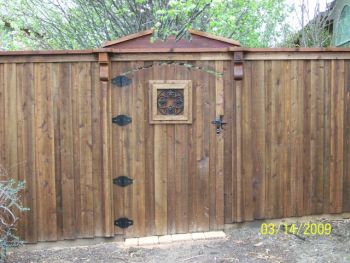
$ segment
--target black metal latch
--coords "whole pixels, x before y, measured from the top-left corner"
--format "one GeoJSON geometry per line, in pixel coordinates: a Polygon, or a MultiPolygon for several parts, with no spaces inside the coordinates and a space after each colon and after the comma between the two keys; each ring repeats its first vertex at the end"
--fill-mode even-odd
{"type": "Polygon", "coordinates": [[[124,126],[130,124],[132,122],[132,118],[126,115],[119,115],[117,116],[112,118],[112,122],[120,126],[124,126]]]}
{"type": "Polygon", "coordinates": [[[129,178],[125,176],[120,176],[118,177],[113,179],[113,183],[119,186],[124,187],[125,187],[132,184],[133,183],[133,179],[129,178]]]}
{"type": "Polygon", "coordinates": [[[124,229],[124,228],[128,228],[129,226],[133,225],[133,220],[123,217],[124,218],[120,218],[114,221],[114,225],[124,229]]]}
{"type": "Polygon", "coordinates": [[[220,134],[223,129],[223,125],[228,124],[224,122],[223,121],[223,115],[220,115],[220,117],[215,118],[215,120],[211,122],[212,124],[216,125],[216,134],[220,134]]]}

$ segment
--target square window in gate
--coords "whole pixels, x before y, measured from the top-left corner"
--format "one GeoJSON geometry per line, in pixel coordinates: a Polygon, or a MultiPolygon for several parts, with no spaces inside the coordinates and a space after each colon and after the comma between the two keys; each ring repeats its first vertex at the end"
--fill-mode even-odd
{"type": "Polygon", "coordinates": [[[150,80],[150,87],[149,91],[150,103],[150,123],[156,124],[163,123],[174,123],[179,124],[181,123],[188,124],[192,123],[192,82],[189,80],[150,80]]]}

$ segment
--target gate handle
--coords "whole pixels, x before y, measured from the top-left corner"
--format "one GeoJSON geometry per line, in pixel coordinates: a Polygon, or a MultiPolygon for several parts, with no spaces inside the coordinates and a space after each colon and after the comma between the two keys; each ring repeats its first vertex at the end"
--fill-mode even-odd
{"type": "Polygon", "coordinates": [[[223,129],[223,125],[228,124],[224,122],[223,121],[223,115],[219,115],[221,116],[215,118],[215,120],[211,122],[212,124],[216,125],[216,134],[220,134],[223,129]]]}

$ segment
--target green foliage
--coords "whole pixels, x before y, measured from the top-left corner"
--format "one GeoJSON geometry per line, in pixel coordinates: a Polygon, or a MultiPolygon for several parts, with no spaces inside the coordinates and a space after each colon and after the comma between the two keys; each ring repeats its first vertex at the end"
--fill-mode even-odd
{"type": "Polygon", "coordinates": [[[22,241],[15,234],[18,218],[16,213],[28,210],[22,206],[20,202],[20,192],[24,187],[24,182],[16,182],[12,180],[1,181],[3,179],[7,177],[5,172],[0,166],[0,262],[1,262],[5,259],[8,249],[13,247],[17,247],[21,245],[22,241]]]}
{"type": "Polygon", "coordinates": [[[10,50],[27,48],[38,49],[79,49],[100,47],[102,42],[151,28],[155,29],[154,38],[166,39],[170,35],[176,35],[178,39],[187,36],[187,28],[194,28],[234,39],[239,40],[243,46],[258,47],[264,47],[274,45],[280,38],[287,26],[284,20],[290,10],[286,0],[257,0],[253,1],[237,0],[119,0],[0,0],[0,6],[6,6],[6,10],[0,9],[0,21],[4,24],[0,28],[0,35],[6,35],[2,40],[0,47],[10,50]]]}

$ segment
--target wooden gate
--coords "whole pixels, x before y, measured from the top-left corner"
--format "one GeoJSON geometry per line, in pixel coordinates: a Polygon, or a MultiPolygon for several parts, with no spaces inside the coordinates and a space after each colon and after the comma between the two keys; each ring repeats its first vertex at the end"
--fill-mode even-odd
{"type": "MultiPolygon", "coordinates": [[[[112,63],[112,114],[114,122],[111,135],[112,167],[112,177],[120,183],[113,186],[114,204],[114,217],[120,226],[115,227],[115,234],[124,233],[128,236],[160,235],[221,229],[224,225],[224,174],[223,167],[224,141],[223,132],[214,122],[220,120],[220,115],[224,122],[224,92],[225,70],[230,68],[230,61],[205,61],[189,62],[159,61],[131,62],[119,61],[112,63]],[[119,184],[128,183],[125,177],[132,179],[132,183],[124,187],[119,184]],[[120,227],[124,222],[133,224],[126,228],[120,227]],[[173,111],[177,107],[179,114],[173,111]],[[163,110],[158,107],[163,106],[163,110]]],[[[230,80],[226,79],[226,83],[230,86],[230,80]]]]}

